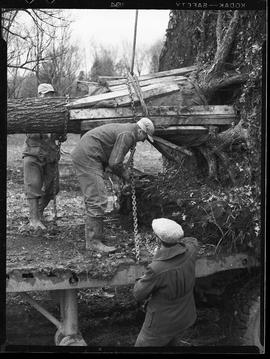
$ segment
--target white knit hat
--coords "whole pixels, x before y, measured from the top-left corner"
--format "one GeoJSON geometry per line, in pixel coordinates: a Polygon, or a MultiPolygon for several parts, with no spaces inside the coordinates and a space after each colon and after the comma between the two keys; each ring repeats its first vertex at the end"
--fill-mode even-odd
{"type": "Polygon", "coordinates": [[[144,117],[137,121],[137,125],[146,133],[148,137],[151,142],[154,142],[153,137],[152,137],[154,133],[155,130],[153,122],[148,118],[146,117],[144,117]]]}
{"type": "Polygon", "coordinates": [[[165,218],[157,218],[159,219],[154,219],[152,222],[152,227],[155,234],[164,242],[172,244],[174,243],[178,243],[181,238],[184,237],[184,232],[181,226],[176,222],[172,220],[165,218]]]}
{"type": "Polygon", "coordinates": [[[55,92],[55,91],[52,85],[47,83],[43,83],[39,85],[38,88],[38,94],[44,94],[50,92],[55,92]]]}

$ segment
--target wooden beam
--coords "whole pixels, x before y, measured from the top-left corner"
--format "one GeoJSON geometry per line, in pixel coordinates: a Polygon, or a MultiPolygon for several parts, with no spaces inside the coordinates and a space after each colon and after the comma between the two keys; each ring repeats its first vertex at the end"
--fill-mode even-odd
{"type": "MultiPolygon", "coordinates": [[[[70,103],[66,106],[70,109],[73,108],[82,108],[94,106],[98,106],[98,103],[104,104],[107,101],[114,101],[114,106],[112,103],[111,106],[112,107],[127,105],[131,102],[130,96],[128,90],[121,90],[123,91],[118,91],[92,96],[88,96],[70,103]]],[[[179,88],[177,84],[162,85],[158,84],[150,85],[143,88],[142,91],[144,99],[160,96],[171,93],[179,91],[179,88]]],[[[134,101],[137,102],[139,101],[138,97],[134,93],[134,101]]]]}
{"type": "MultiPolygon", "coordinates": [[[[231,121],[235,121],[236,115],[233,107],[224,105],[218,105],[216,106],[195,106],[187,108],[184,108],[180,106],[148,106],[149,117],[160,117],[164,116],[168,117],[189,116],[208,116],[209,118],[222,116],[222,117],[231,119],[231,121]]],[[[79,109],[75,109],[71,108],[69,112],[71,121],[76,120],[104,119],[125,118],[129,119],[133,117],[133,113],[131,107],[118,107],[114,108],[97,108],[79,109]]],[[[136,108],[136,113],[139,117],[143,115],[141,108],[136,108]]]]}
{"type": "Polygon", "coordinates": [[[167,135],[179,134],[183,135],[190,134],[202,134],[207,133],[209,132],[208,128],[201,126],[171,126],[164,129],[157,128],[155,131],[155,135],[158,136],[162,134],[164,134],[165,131],[167,135]]]}
{"type": "MultiPolygon", "coordinates": [[[[147,80],[164,77],[168,76],[172,76],[181,75],[183,76],[196,70],[198,68],[195,66],[191,66],[189,67],[181,68],[158,72],[150,74],[144,75],[138,77],[139,81],[142,80],[147,80]]],[[[113,79],[111,80],[107,79],[106,82],[107,84],[112,86],[114,85],[118,85],[125,84],[126,82],[126,78],[122,79],[113,79]]]]}
{"type": "MultiPolygon", "coordinates": [[[[174,126],[185,125],[192,126],[196,126],[225,125],[230,126],[232,123],[232,118],[220,117],[216,116],[216,117],[209,118],[208,116],[180,116],[176,117],[151,117],[151,119],[157,129],[163,130],[165,131],[167,127],[174,126]]],[[[134,122],[133,117],[128,118],[113,118],[109,120],[107,119],[89,120],[85,120],[81,121],[81,129],[84,131],[94,128],[98,126],[110,123],[121,123],[134,122]]]]}
{"type": "MultiPolygon", "coordinates": [[[[171,76],[167,77],[164,77],[152,79],[143,80],[139,80],[139,83],[140,87],[144,87],[148,85],[155,84],[165,85],[163,84],[166,83],[176,83],[178,84],[187,81],[187,78],[183,76],[171,76]]],[[[113,85],[107,84],[108,87],[110,91],[119,91],[127,89],[127,86],[126,81],[125,83],[118,85],[113,85]]]]}
{"type": "Polygon", "coordinates": [[[172,143],[171,142],[156,136],[153,136],[154,140],[153,146],[154,145],[158,150],[158,146],[156,145],[161,145],[161,146],[166,148],[170,150],[176,151],[189,156],[192,156],[192,152],[181,146],[176,145],[172,143]]]}

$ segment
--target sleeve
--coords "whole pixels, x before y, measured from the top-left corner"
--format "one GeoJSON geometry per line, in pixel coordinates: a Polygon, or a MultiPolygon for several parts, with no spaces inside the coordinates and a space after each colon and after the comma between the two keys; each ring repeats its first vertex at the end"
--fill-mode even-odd
{"type": "Polygon", "coordinates": [[[111,153],[109,160],[109,166],[112,170],[114,173],[118,174],[122,171],[123,167],[123,162],[126,155],[134,143],[134,137],[132,133],[128,132],[124,132],[124,133],[119,134],[117,138],[111,153]]]}
{"type": "Polygon", "coordinates": [[[140,302],[145,300],[152,294],[155,289],[157,282],[157,276],[153,270],[148,266],[145,274],[138,280],[136,282],[133,289],[133,294],[136,300],[140,302]]]}

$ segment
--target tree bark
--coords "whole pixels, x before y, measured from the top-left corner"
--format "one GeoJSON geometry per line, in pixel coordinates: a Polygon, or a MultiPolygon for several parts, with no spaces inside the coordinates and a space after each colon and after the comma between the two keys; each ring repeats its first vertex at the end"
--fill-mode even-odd
{"type": "Polygon", "coordinates": [[[223,38],[221,38],[222,34],[221,33],[222,30],[221,23],[222,18],[221,11],[219,11],[217,25],[217,50],[215,56],[214,62],[208,73],[208,77],[212,77],[212,74],[216,75],[220,72],[223,67],[232,45],[235,34],[237,28],[239,17],[239,12],[237,9],[234,13],[227,30],[223,38]]]}
{"type": "Polygon", "coordinates": [[[7,102],[7,134],[22,133],[65,133],[65,123],[67,123],[67,132],[74,133],[80,133],[80,121],[68,121],[69,116],[69,112],[66,107],[66,98],[29,98],[25,99],[21,99],[11,100],[7,102]]]}

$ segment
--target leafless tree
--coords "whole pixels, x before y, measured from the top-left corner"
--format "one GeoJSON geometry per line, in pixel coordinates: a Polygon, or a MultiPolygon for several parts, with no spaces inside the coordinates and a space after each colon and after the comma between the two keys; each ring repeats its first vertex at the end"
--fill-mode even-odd
{"type": "Polygon", "coordinates": [[[69,26],[70,21],[65,19],[61,10],[35,9],[3,9],[1,21],[2,36],[7,44],[7,64],[9,83],[9,92],[12,97],[16,97],[16,94],[20,89],[21,82],[27,71],[35,72],[38,83],[39,79],[40,66],[47,58],[48,53],[47,51],[55,37],[56,29],[64,28],[69,26]]]}
{"type": "Polygon", "coordinates": [[[74,81],[81,61],[81,56],[80,56],[78,47],[70,43],[70,31],[66,26],[58,30],[54,27],[54,35],[51,44],[50,48],[45,53],[46,60],[42,61],[39,73],[41,81],[50,82],[54,87],[57,91],[59,95],[65,94],[74,81]]]}

